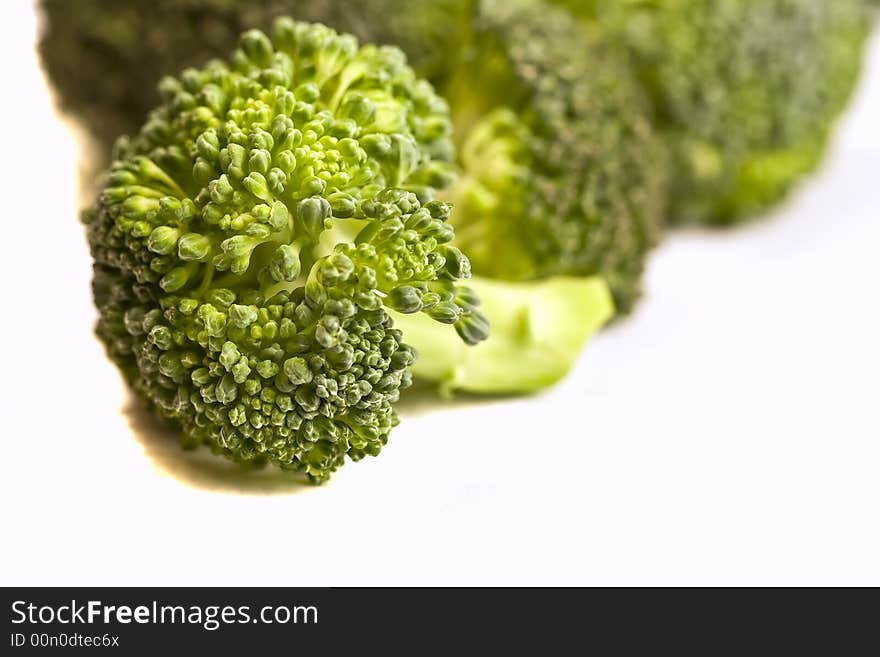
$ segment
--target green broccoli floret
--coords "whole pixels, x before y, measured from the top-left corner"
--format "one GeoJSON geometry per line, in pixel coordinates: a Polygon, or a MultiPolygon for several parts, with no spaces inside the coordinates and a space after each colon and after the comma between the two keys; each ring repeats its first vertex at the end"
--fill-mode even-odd
{"type": "Polygon", "coordinates": [[[345,461],[379,453],[397,419],[393,406],[410,380],[409,368],[416,357],[388,313],[422,314],[431,321],[453,326],[462,340],[472,345],[486,338],[487,322],[476,310],[476,295],[456,282],[471,275],[468,260],[451,242],[450,205],[432,199],[434,186],[447,183],[450,165],[434,154],[450,152],[448,108],[427,82],[417,79],[398,48],[367,46],[323,26],[278,19],[270,38],[258,30],[245,33],[229,62],[216,61],[161,82],[163,102],[136,136],[121,140],[102,194],[85,217],[94,261],[94,299],[100,314],[96,333],[135,389],[164,417],[178,425],[187,445],[203,444],[239,462],[268,461],[321,482],[345,461]]]}
{"type": "Polygon", "coordinates": [[[483,301],[481,309],[493,327],[487,343],[467,352],[450,346],[447,339],[418,317],[406,320],[406,332],[421,355],[413,370],[417,377],[440,381],[443,388],[485,393],[531,392],[555,383],[569,371],[587,338],[606,322],[614,308],[607,291],[609,287],[618,311],[628,312],[637,298],[645,254],[658,239],[665,198],[665,148],[652,131],[648,102],[632,76],[625,54],[611,42],[584,32],[568,12],[534,0],[482,0],[473,4],[472,19],[461,27],[463,48],[449,62],[438,87],[450,103],[462,177],[439,195],[455,205],[456,243],[470,256],[476,275],[471,284],[483,301]]]}
{"type": "Polygon", "coordinates": [[[626,59],[614,43],[584,32],[568,12],[536,0],[483,0],[476,3],[474,19],[449,81],[439,88],[450,104],[463,177],[442,196],[456,205],[457,243],[469,253],[476,275],[524,282],[556,275],[601,276],[609,283],[619,312],[628,312],[638,297],[645,255],[658,239],[665,203],[665,151],[652,130],[647,101],[633,78],[626,59]]]}
{"type": "Polygon", "coordinates": [[[782,198],[796,181],[814,168],[821,158],[834,120],[850,96],[860,67],[862,47],[869,25],[864,0],[640,0],[628,3],[611,0],[555,0],[628,45],[641,79],[649,93],[674,156],[671,220],[725,225],[754,215],[782,198]]]}

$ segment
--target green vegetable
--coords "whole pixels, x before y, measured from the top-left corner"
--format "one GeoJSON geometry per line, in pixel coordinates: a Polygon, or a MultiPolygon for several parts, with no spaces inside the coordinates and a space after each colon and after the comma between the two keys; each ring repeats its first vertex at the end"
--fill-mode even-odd
{"type": "Polygon", "coordinates": [[[589,26],[617,36],[619,41],[627,44],[641,79],[652,98],[658,118],[674,154],[671,220],[726,225],[752,216],[781,199],[797,180],[814,168],[820,160],[836,116],[844,108],[856,81],[869,22],[864,0],[556,0],[583,18],[589,26]]]}
{"type": "Polygon", "coordinates": [[[450,103],[463,176],[442,198],[454,202],[457,243],[470,255],[476,275],[514,281],[528,281],[556,275],[602,277],[608,282],[620,313],[629,311],[639,295],[645,255],[658,239],[665,202],[665,151],[652,131],[648,104],[632,76],[626,58],[613,43],[583,31],[567,12],[535,0],[484,0],[476,4],[474,16],[458,60],[452,63],[449,81],[438,88],[450,103]]]}
{"type": "Polygon", "coordinates": [[[433,188],[449,181],[449,121],[446,104],[407,66],[401,50],[364,45],[323,26],[278,19],[270,39],[260,31],[247,31],[228,63],[218,61],[161,82],[163,101],[136,136],[120,142],[102,194],[85,218],[94,261],[94,298],[100,314],[96,333],[133,386],[161,415],[177,424],[187,444],[206,444],[221,455],[242,462],[267,461],[322,482],[345,461],[379,453],[397,419],[393,406],[409,381],[414,354],[388,312],[419,313],[471,345],[484,340],[488,328],[473,292],[456,284],[471,274],[468,259],[454,246],[449,205],[432,199],[433,188]]]}

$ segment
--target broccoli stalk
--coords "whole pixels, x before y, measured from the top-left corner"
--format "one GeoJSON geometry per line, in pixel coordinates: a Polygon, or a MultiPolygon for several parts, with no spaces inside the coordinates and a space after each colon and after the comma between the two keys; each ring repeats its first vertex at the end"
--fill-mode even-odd
{"type": "Polygon", "coordinates": [[[541,281],[514,283],[474,276],[467,285],[483,301],[480,310],[492,323],[490,336],[485,342],[469,348],[438,325],[415,315],[395,315],[394,322],[410,343],[417,346],[419,356],[411,368],[416,378],[439,382],[443,395],[458,391],[489,394],[516,394],[531,393],[556,384],[568,374],[587,340],[613,316],[614,306],[608,287],[602,278],[555,277],[541,281]]]}
{"type": "Polygon", "coordinates": [[[117,143],[118,154],[94,208],[85,215],[94,261],[94,299],[100,314],[96,333],[135,389],[164,417],[179,425],[185,444],[205,444],[223,456],[242,462],[270,462],[322,482],[346,460],[379,453],[397,419],[393,406],[408,383],[415,355],[389,313],[421,314],[470,345],[484,340],[488,329],[474,293],[457,283],[471,274],[468,259],[451,242],[450,205],[432,199],[434,186],[447,182],[450,164],[433,155],[450,151],[448,109],[429,84],[417,78],[397,48],[365,46],[326,27],[280,18],[273,24],[272,39],[257,30],[247,32],[228,62],[216,61],[162,82],[163,102],[136,136],[117,143]]]}
{"type": "Polygon", "coordinates": [[[439,196],[455,205],[456,243],[469,255],[476,275],[470,284],[484,302],[480,308],[493,328],[486,343],[463,351],[418,317],[404,319],[407,335],[420,354],[413,370],[417,377],[441,382],[443,391],[462,390],[481,393],[524,393],[539,390],[559,381],[572,366],[586,341],[616,310],[626,313],[637,299],[645,255],[658,238],[665,196],[664,147],[652,132],[646,99],[629,75],[627,60],[613,44],[586,34],[568,13],[535,0],[482,1],[473,4],[472,19],[460,27],[458,58],[451,58],[439,87],[450,103],[461,176],[439,196]]]}

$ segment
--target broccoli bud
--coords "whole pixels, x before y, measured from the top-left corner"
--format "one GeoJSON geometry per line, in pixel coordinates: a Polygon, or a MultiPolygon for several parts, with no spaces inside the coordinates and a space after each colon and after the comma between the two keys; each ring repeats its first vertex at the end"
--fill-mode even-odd
{"type": "Polygon", "coordinates": [[[402,52],[390,47],[365,46],[326,27],[281,18],[274,23],[270,37],[258,31],[246,31],[228,62],[217,61],[161,82],[162,102],[136,136],[121,141],[99,198],[85,217],[94,262],[94,298],[99,311],[98,335],[136,390],[163,416],[177,423],[187,444],[206,444],[219,454],[240,462],[270,462],[322,482],[346,460],[377,454],[398,421],[393,405],[410,382],[414,353],[388,311],[405,309],[454,326],[465,342],[477,343],[487,335],[470,327],[485,323],[470,292],[460,300],[457,281],[470,273],[466,257],[449,244],[453,238],[449,205],[431,200],[433,189],[424,182],[451,165],[432,154],[450,150],[447,106],[406,64],[402,52]]]}

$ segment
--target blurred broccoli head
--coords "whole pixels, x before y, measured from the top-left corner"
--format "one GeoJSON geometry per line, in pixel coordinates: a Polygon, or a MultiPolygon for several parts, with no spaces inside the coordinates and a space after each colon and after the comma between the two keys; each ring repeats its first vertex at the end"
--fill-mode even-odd
{"type": "Polygon", "coordinates": [[[626,3],[613,0],[556,0],[592,23],[598,22],[628,44],[641,78],[654,101],[660,124],[665,128],[675,157],[672,220],[725,224],[750,216],[779,200],[799,177],[812,170],[820,159],[834,119],[850,96],[860,66],[862,47],[869,23],[863,0],[640,0],[626,3]]]}
{"type": "Polygon", "coordinates": [[[283,12],[279,6],[288,0],[93,0],[39,0],[44,20],[39,48],[45,70],[58,91],[61,106],[76,115],[108,151],[117,136],[137,132],[148,114],[161,100],[156,87],[162,76],[175,73],[187,66],[204,64],[208,59],[228,54],[246,27],[268,27],[271,18],[283,12]]]}
{"type": "Polygon", "coordinates": [[[455,328],[464,341],[475,344],[486,337],[486,320],[475,310],[476,296],[455,282],[470,275],[468,259],[451,244],[450,205],[431,200],[434,186],[449,180],[447,105],[406,65],[403,53],[395,48],[364,46],[323,26],[278,19],[270,38],[258,31],[247,32],[229,62],[218,61],[161,82],[163,102],[136,137],[118,143],[119,158],[111,167],[103,193],[85,219],[94,260],[94,297],[99,310],[98,335],[133,385],[163,416],[178,424],[187,443],[208,445],[221,454],[240,462],[269,461],[321,481],[349,458],[377,454],[397,421],[393,405],[410,381],[408,369],[416,356],[386,312],[419,313],[455,328]]]}
{"type": "Polygon", "coordinates": [[[610,284],[619,310],[627,311],[637,297],[645,253],[657,240],[664,204],[664,151],[652,131],[647,104],[629,71],[625,57],[609,42],[585,32],[567,12],[541,2],[485,0],[476,4],[471,34],[448,84],[440,86],[450,103],[463,177],[444,197],[455,202],[458,243],[470,254],[476,274],[510,280],[530,280],[559,274],[604,276],[610,284]]]}

